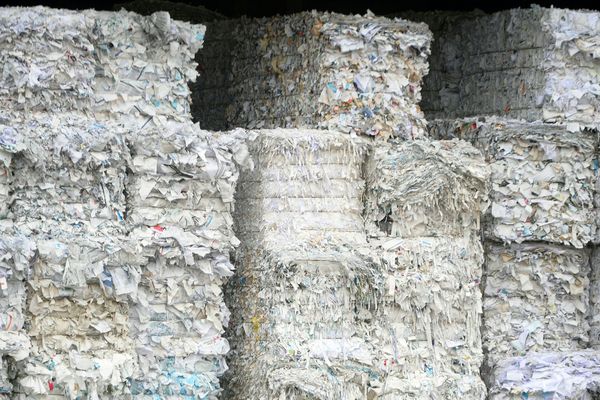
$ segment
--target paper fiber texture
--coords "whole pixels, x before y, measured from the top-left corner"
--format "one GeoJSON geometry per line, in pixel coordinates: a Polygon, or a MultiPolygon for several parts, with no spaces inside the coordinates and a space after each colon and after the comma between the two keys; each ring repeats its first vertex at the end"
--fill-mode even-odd
{"type": "Polygon", "coordinates": [[[600,385],[600,359],[597,351],[591,350],[563,352],[534,353],[523,357],[515,357],[504,360],[494,371],[493,384],[490,389],[490,399],[497,400],[514,400],[526,398],[538,400],[547,399],[572,399],[591,400],[597,398],[600,385]]]}
{"type": "Polygon", "coordinates": [[[597,165],[595,151],[597,144],[597,136],[589,131],[574,133],[568,132],[565,126],[561,126],[495,118],[480,119],[434,120],[430,127],[432,136],[440,138],[460,137],[471,142],[481,150],[491,167],[491,205],[484,223],[484,232],[489,239],[507,242],[542,241],[569,245],[580,248],[596,238],[596,213],[593,200],[597,176],[597,165]]]}
{"type": "Polygon", "coordinates": [[[600,60],[599,24],[600,13],[592,11],[534,7],[527,9],[515,9],[480,15],[476,13],[463,17],[454,14],[414,13],[409,17],[417,21],[433,22],[432,28],[440,39],[440,47],[434,46],[430,64],[445,66],[440,70],[434,68],[424,82],[424,109],[429,118],[446,118],[483,115],[496,115],[535,121],[566,124],[570,131],[578,131],[584,128],[596,129],[600,126],[599,107],[600,95],[598,79],[600,60]]]}
{"type": "Polygon", "coordinates": [[[368,187],[365,208],[365,217],[369,235],[374,237],[455,236],[462,237],[467,232],[475,233],[479,228],[479,220],[481,212],[486,206],[489,169],[478,150],[464,141],[415,141],[396,144],[380,144],[371,153],[367,169],[367,183],[368,187]]]}
{"type": "Polygon", "coordinates": [[[320,128],[365,135],[397,136],[405,139],[424,136],[425,121],[419,107],[421,78],[426,74],[431,34],[425,24],[417,24],[399,19],[393,20],[368,14],[364,16],[352,16],[314,11],[270,18],[233,20],[209,24],[206,51],[200,57],[201,76],[194,90],[195,116],[202,126],[209,129],[256,128],[320,128]]]}
{"type": "Polygon", "coordinates": [[[490,243],[486,245],[483,344],[487,353],[488,365],[492,366],[500,359],[534,352],[579,350],[587,347],[589,340],[589,326],[587,318],[589,310],[590,282],[589,252],[585,249],[575,249],[567,247],[540,243],[528,243],[505,246],[490,243]]]}
{"type": "Polygon", "coordinates": [[[125,115],[160,124],[166,118],[181,120],[190,119],[189,90],[186,81],[195,79],[197,74],[193,57],[203,42],[205,27],[172,20],[167,12],[158,12],[148,17],[126,12],[70,11],[42,7],[24,8],[13,7],[0,9],[0,34],[4,72],[0,81],[0,103],[4,109],[24,111],[47,111],[52,112],[77,110],[85,114],[99,118],[118,118],[125,115]]]}

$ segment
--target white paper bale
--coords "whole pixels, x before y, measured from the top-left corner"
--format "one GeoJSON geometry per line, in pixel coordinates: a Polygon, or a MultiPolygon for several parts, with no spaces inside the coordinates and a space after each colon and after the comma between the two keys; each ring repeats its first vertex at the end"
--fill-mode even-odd
{"type": "Polygon", "coordinates": [[[464,141],[415,141],[388,145],[382,144],[377,146],[370,156],[367,168],[367,190],[365,212],[368,234],[373,237],[453,236],[460,237],[476,233],[479,228],[480,213],[486,208],[489,169],[479,151],[464,141]]]}
{"type": "Polygon", "coordinates": [[[522,357],[515,357],[504,360],[493,371],[493,383],[490,389],[490,400],[520,400],[524,398],[536,400],[554,399],[559,400],[594,400],[600,393],[600,356],[597,351],[590,350],[582,351],[535,353],[522,357]]]}
{"type": "Polygon", "coordinates": [[[370,389],[369,377],[377,373],[373,365],[372,344],[368,343],[368,304],[374,305],[381,282],[374,264],[353,252],[351,247],[319,247],[314,245],[310,249],[290,243],[288,247],[268,248],[266,244],[257,249],[244,249],[237,275],[228,289],[232,308],[232,353],[230,359],[231,370],[226,394],[235,399],[276,398],[283,395],[287,398],[335,398],[362,399],[370,389]]]}
{"type": "Polygon", "coordinates": [[[0,129],[15,131],[18,138],[16,146],[18,153],[13,157],[12,176],[12,208],[15,220],[50,219],[76,222],[94,220],[123,221],[125,210],[125,197],[126,169],[129,153],[125,141],[125,129],[113,123],[103,123],[76,113],[66,113],[48,114],[39,113],[25,116],[13,115],[11,119],[3,121],[0,125],[0,129]]]}
{"type": "Polygon", "coordinates": [[[565,244],[580,248],[596,238],[596,215],[593,202],[598,167],[595,160],[596,136],[591,132],[571,133],[563,126],[533,123],[497,118],[489,118],[484,121],[476,119],[453,120],[436,120],[431,123],[432,136],[445,138],[459,137],[469,141],[481,150],[491,167],[491,206],[484,223],[484,232],[488,238],[507,242],[540,241],[565,244]]]}
{"type": "Polygon", "coordinates": [[[125,266],[130,257],[124,254],[129,250],[122,231],[118,235],[118,228],[111,232],[88,226],[35,221],[21,226],[23,233],[35,243],[36,255],[28,280],[27,307],[27,333],[32,342],[31,355],[17,366],[17,386],[15,391],[22,395],[37,398],[53,394],[76,397],[86,394],[111,393],[122,394],[127,392],[127,381],[131,378],[135,363],[134,353],[128,335],[128,306],[126,297],[117,295],[110,273],[125,266]]]}
{"type": "Polygon", "coordinates": [[[6,71],[0,80],[0,103],[5,109],[52,112],[77,110],[85,114],[106,118],[153,119],[157,123],[161,118],[190,119],[190,94],[186,81],[196,79],[194,54],[202,46],[205,30],[205,26],[172,20],[167,12],[158,12],[146,17],[122,10],[118,12],[78,11],[38,7],[26,8],[8,7],[0,10],[1,59],[6,71]]]}
{"type": "Polygon", "coordinates": [[[330,131],[280,129],[248,131],[248,148],[254,167],[242,172],[236,194],[236,228],[241,239],[247,243],[302,241],[318,242],[332,239],[359,243],[365,241],[362,213],[362,198],[365,184],[362,175],[362,168],[369,145],[365,140],[330,131]]]}
{"type": "Polygon", "coordinates": [[[590,271],[588,250],[538,243],[514,244],[506,247],[489,243],[486,247],[483,344],[487,354],[489,366],[493,366],[497,360],[507,357],[526,354],[530,352],[579,350],[586,348],[589,341],[589,325],[587,319],[589,310],[590,271]]]}
{"type": "Polygon", "coordinates": [[[376,355],[375,365],[387,374],[378,398],[413,398],[408,395],[421,385],[425,391],[428,382],[438,381],[446,383],[430,390],[441,398],[458,398],[462,395],[475,399],[484,399],[485,387],[478,373],[483,359],[480,327],[481,329],[482,300],[479,286],[482,274],[483,252],[480,243],[469,238],[445,238],[421,237],[406,239],[392,239],[371,243],[372,250],[381,261],[385,285],[382,300],[374,314],[369,337],[376,355]],[[393,382],[402,385],[394,390],[387,386],[393,382]]]}

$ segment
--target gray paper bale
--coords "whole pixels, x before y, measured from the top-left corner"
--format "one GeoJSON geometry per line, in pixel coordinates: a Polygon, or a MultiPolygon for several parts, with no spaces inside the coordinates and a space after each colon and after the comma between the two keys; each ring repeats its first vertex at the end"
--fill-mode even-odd
{"type": "Polygon", "coordinates": [[[419,107],[421,78],[428,72],[427,63],[431,34],[425,25],[373,16],[352,16],[314,11],[270,18],[252,19],[245,18],[208,24],[207,49],[214,49],[214,56],[201,55],[199,84],[194,88],[195,116],[203,127],[217,129],[240,127],[253,129],[270,128],[321,128],[366,135],[395,136],[406,138],[420,137],[424,135],[425,122],[419,107]]]}
{"type": "Polygon", "coordinates": [[[488,14],[475,13],[459,16],[454,13],[411,13],[410,18],[417,21],[433,22],[432,29],[441,39],[433,49],[431,59],[432,66],[442,66],[442,70],[432,67],[433,73],[425,79],[423,108],[430,118],[451,118],[480,115],[496,115],[535,121],[566,124],[569,131],[578,131],[584,128],[598,129],[600,125],[600,99],[597,72],[600,65],[600,44],[597,39],[600,32],[599,13],[595,11],[533,7],[529,9],[514,9],[488,14]]]}

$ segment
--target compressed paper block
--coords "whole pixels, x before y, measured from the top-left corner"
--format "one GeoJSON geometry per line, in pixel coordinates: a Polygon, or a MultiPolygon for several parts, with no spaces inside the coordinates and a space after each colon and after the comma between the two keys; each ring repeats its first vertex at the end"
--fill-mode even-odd
{"type": "Polygon", "coordinates": [[[242,172],[236,194],[236,228],[241,240],[245,243],[277,242],[300,241],[315,243],[322,241],[335,240],[360,243],[365,241],[362,202],[365,184],[362,174],[362,168],[369,146],[366,140],[330,131],[290,129],[248,131],[248,150],[254,166],[242,172]]]}
{"type": "Polygon", "coordinates": [[[435,70],[424,83],[423,107],[430,118],[451,118],[480,115],[499,115],[531,121],[541,120],[554,123],[565,123],[570,131],[578,131],[585,127],[595,129],[600,128],[600,85],[597,80],[600,66],[600,44],[597,39],[600,34],[599,13],[594,11],[534,7],[527,9],[513,9],[487,15],[478,13],[461,16],[455,14],[415,13],[409,15],[413,20],[431,22],[439,44],[433,47],[431,65],[442,66],[442,70],[435,70]]]}
{"type": "Polygon", "coordinates": [[[433,397],[484,399],[486,391],[483,382],[479,376],[479,370],[483,359],[480,326],[482,310],[482,301],[479,285],[482,273],[483,253],[481,244],[471,238],[447,238],[421,237],[419,238],[382,240],[371,244],[371,250],[381,262],[384,279],[383,299],[374,314],[369,337],[376,356],[375,364],[386,377],[377,398],[413,398],[424,392],[433,397]],[[438,386],[428,387],[432,381],[446,382],[438,386]],[[391,388],[392,382],[398,386],[391,388]]]}
{"type": "Polygon", "coordinates": [[[257,19],[243,19],[208,24],[207,53],[201,55],[199,84],[194,88],[195,117],[203,127],[211,129],[234,128],[322,128],[367,135],[394,136],[412,138],[424,136],[425,121],[419,107],[421,78],[426,74],[431,34],[425,24],[417,24],[399,19],[394,20],[371,15],[351,16],[329,13],[305,12],[291,15],[257,19]]]}
{"type": "Polygon", "coordinates": [[[538,243],[514,244],[507,247],[491,243],[486,245],[483,345],[488,357],[488,366],[493,366],[497,360],[507,357],[521,355],[531,352],[577,350],[586,348],[589,340],[589,325],[587,319],[589,311],[590,265],[588,250],[538,243]]]}
{"type": "Polygon", "coordinates": [[[446,120],[433,120],[430,128],[432,136],[445,138],[458,137],[468,140],[481,150],[491,167],[491,206],[484,222],[484,232],[489,239],[507,242],[540,241],[565,244],[580,248],[596,238],[596,212],[593,207],[594,191],[597,178],[597,165],[595,153],[598,138],[591,132],[571,133],[563,126],[534,123],[498,118],[489,118],[485,120],[472,119],[446,120]]]}
{"type": "Polygon", "coordinates": [[[12,193],[12,208],[15,220],[47,219],[69,221],[111,220],[123,221],[125,212],[125,197],[126,169],[129,153],[125,141],[126,129],[110,121],[102,122],[88,118],[78,113],[63,113],[51,114],[37,113],[24,116],[16,114],[0,123],[0,131],[13,132],[16,138],[14,146],[16,153],[13,158],[11,187],[12,193]]]}
{"type": "Polygon", "coordinates": [[[343,244],[305,247],[285,246],[271,242],[255,249],[243,247],[238,254],[237,271],[227,290],[232,310],[231,336],[232,349],[226,394],[240,399],[312,396],[316,398],[415,398],[420,390],[442,398],[457,399],[464,395],[476,399],[484,399],[486,389],[478,375],[482,359],[480,330],[481,296],[479,285],[483,257],[481,246],[467,239],[442,238],[398,239],[385,247],[369,247],[343,244]]]}
{"type": "Polygon", "coordinates": [[[552,399],[561,400],[592,400],[597,398],[600,393],[600,356],[597,351],[589,350],[582,351],[536,353],[521,357],[515,357],[504,360],[493,371],[492,380],[493,384],[490,388],[490,399],[497,400],[519,400],[524,398],[538,400],[552,399]]]}
{"type": "Polygon", "coordinates": [[[366,168],[367,180],[367,191],[365,209],[365,216],[369,237],[462,236],[476,233],[479,228],[480,214],[486,207],[489,169],[479,151],[465,141],[453,141],[415,141],[396,144],[382,144],[377,146],[371,154],[366,168]]]}
{"type": "Polygon", "coordinates": [[[196,79],[196,64],[193,59],[195,53],[202,45],[206,27],[172,20],[167,12],[158,12],[146,17],[124,11],[117,12],[79,11],[35,7],[31,8],[3,8],[0,12],[1,61],[5,68],[0,84],[0,103],[4,109],[24,111],[78,111],[104,118],[119,118],[151,120],[158,124],[166,118],[185,120],[190,118],[189,92],[187,81],[196,79]]]}
{"type": "Polygon", "coordinates": [[[229,289],[233,317],[231,336],[233,347],[230,362],[232,370],[227,387],[227,394],[237,399],[270,398],[286,397],[342,398],[358,399],[364,397],[368,388],[369,371],[373,371],[371,348],[365,340],[366,315],[359,310],[366,310],[369,298],[375,294],[376,270],[349,248],[327,249],[315,247],[307,251],[292,244],[292,248],[271,250],[262,245],[260,249],[247,249],[237,265],[238,272],[229,289]]]}
{"type": "Polygon", "coordinates": [[[123,232],[119,235],[118,228],[111,232],[83,224],[76,226],[58,222],[36,221],[20,225],[21,232],[35,244],[35,256],[30,265],[31,271],[28,277],[26,322],[28,335],[31,339],[32,345],[30,356],[17,364],[17,385],[14,391],[27,398],[41,398],[54,394],[69,397],[86,395],[95,396],[106,393],[123,394],[128,392],[127,384],[135,365],[132,344],[128,337],[128,305],[125,297],[118,296],[114,289],[111,273],[124,268],[128,270],[129,250],[123,232]]]}

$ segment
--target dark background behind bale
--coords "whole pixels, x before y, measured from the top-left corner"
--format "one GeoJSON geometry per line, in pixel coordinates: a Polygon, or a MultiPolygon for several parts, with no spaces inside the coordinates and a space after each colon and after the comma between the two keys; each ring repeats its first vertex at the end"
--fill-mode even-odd
{"type": "MultiPolygon", "coordinates": [[[[251,16],[269,16],[277,14],[285,14],[314,9],[325,11],[335,11],[343,13],[363,13],[368,9],[379,15],[393,14],[398,12],[410,10],[421,11],[438,9],[443,10],[471,10],[477,8],[487,12],[519,7],[527,7],[531,4],[575,9],[579,8],[600,9],[600,0],[545,0],[529,1],[507,0],[502,1],[462,0],[419,0],[415,1],[389,0],[265,0],[261,1],[237,0],[183,0],[177,15],[182,19],[187,14],[196,12],[188,6],[204,6],[207,10],[211,10],[230,18],[246,15],[251,16]]],[[[20,5],[25,6],[44,5],[55,7],[75,9],[94,8],[102,10],[112,10],[125,0],[110,1],[104,0],[84,0],[80,1],[64,0],[10,0],[0,1],[0,5],[20,5]]],[[[141,3],[145,0],[137,0],[136,3],[141,3]]]]}

